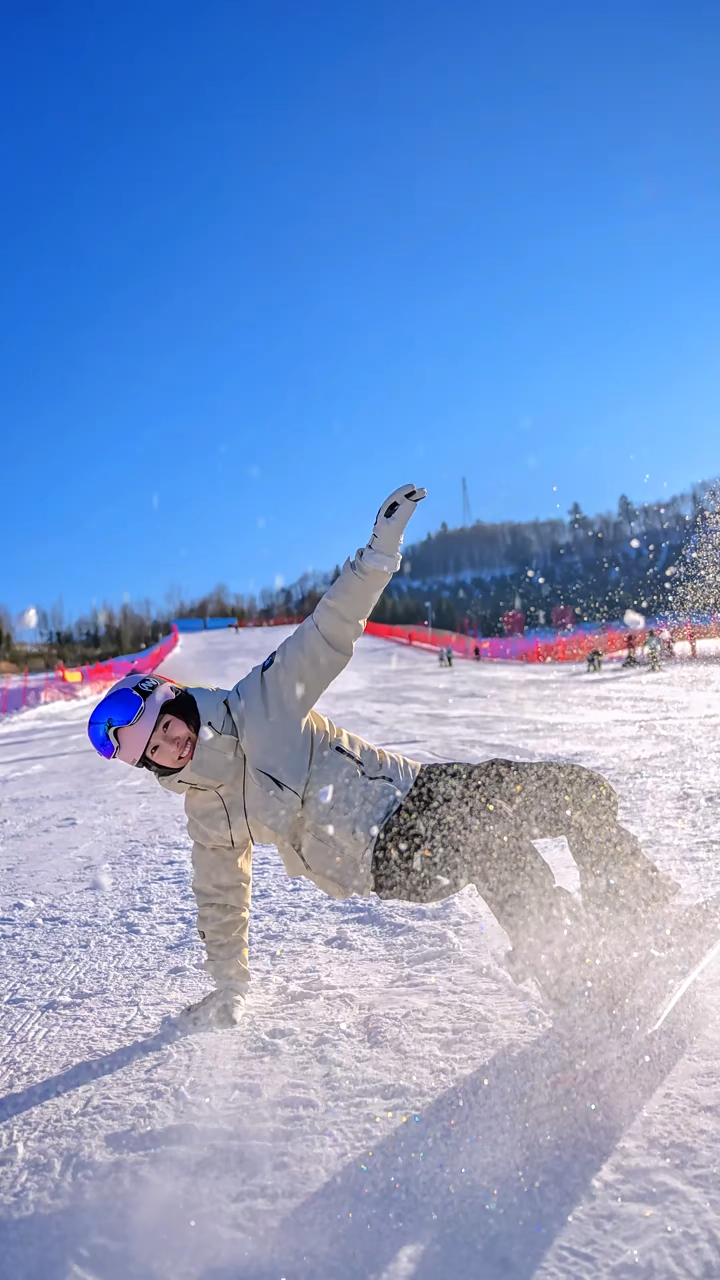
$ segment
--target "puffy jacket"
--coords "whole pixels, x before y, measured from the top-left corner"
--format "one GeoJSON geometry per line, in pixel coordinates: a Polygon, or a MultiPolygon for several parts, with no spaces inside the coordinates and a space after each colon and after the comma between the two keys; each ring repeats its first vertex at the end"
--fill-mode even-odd
{"type": "Polygon", "coordinates": [[[230,689],[189,688],[197,702],[202,723],[192,761],[180,772],[160,780],[163,787],[184,795],[188,829],[193,842],[193,887],[198,906],[198,928],[207,952],[207,967],[216,982],[248,980],[248,920],[251,896],[252,843],[276,844],[289,875],[304,875],[332,897],[372,892],[372,850],[379,829],[411,788],[421,765],[400,755],[379,750],[312,710],[316,701],[351,658],[354,645],[391,574],[373,564],[374,553],[366,549],[349,562],[309,617],[263,662],[230,689]]]}

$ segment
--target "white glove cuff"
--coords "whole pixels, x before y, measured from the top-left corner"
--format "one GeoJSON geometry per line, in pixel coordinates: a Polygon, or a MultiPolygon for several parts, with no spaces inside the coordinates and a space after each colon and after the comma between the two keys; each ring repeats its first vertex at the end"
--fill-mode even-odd
{"type": "Polygon", "coordinates": [[[401,565],[402,557],[400,553],[388,554],[366,546],[358,553],[363,562],[371,569],[378,570],[390,575],[398,571],[401,565]]]}

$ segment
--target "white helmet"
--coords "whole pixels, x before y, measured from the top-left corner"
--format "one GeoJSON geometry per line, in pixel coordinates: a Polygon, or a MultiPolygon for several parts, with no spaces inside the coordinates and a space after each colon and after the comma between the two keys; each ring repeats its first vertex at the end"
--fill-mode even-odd
{"type": "Polygon", "coordinates": [[[88,721],[88,735],[94,748],[106,759],[118,758],[131,765],[139,766],[163,705],[181,693],[181,688],[165,677],[138,673],[124,677],[114,685],[95,707],[88,721]],[[121,745],[117,732],[120,728],[124,730],[121,745]]]}

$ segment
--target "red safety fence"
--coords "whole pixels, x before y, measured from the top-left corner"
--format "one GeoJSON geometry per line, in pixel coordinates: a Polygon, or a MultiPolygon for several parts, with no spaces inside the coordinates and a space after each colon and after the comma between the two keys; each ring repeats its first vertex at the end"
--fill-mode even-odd
{"type": "MultiPolygon", "coordinates": [[[[583,661],[592,650],[599,650],[604,656],[619,655],[627,650],[628,629],[610,629],[602,631],[578,631],[552,636],[534,634],[484,638],[415,625],[391,624],[368,622],[366,629],[367,634],[405,644],[434,649],[450,648],[456,656],[469,659],[519,661],[528,663],[583,661]]],[[[720,635],[719,623],[715,620],[708,624],[688,623],[667,628],[673,642],[688,641],[693,656],[697,639],[716,638],[720,635]]],[[[642,633],[635,633],[638,644],[643,644],[642,633]]]]}
{"type": "MultiPolygon", "coordinates": [[[[421,626],[367,622],[366,634],[427,649],[450,648],[455,655],[467,659],[521,661],[525,663],[583,661],[591,650],[599,650],[604,656],[619,655],[626,651],[628,630],[617,627],[601,631],[579,631],[551,636],[534,634],[484,638],[421,626]]],[[[153,672],[163,661],[178,643],[178,630],[174,623],[171,634],[152,647],[139,653],[111,659],[104,663],[37,673],[25,672],[5,675],[0,691],[0,716],[60,699],[67,699],[99,691],[126,674],[153,672]]],[[[686,621],[681,625],[674,624],[666,629],[673,642],[684,641],[689,643],[691,656],[695,656],[697,640],[720,637],[720,625],[715,617],[708,623],[686,621]]],[[[284,625],[296,620],[282,619],[284,625]]]]}
{"type": "Polygon", "coordinates": [[[152,647],[135,654],[122,656],[100,663],[73,668],[59,667],[52,671],[29,673],[26,669],[23,673],[6,675],[0,694],[0,716],[27,708],[62,699],[67,699],[99,691],[129,673],[148,673],[154,671],[176,646],[178,639],[178,631],[174,626],[171,634],[152,647]]]}

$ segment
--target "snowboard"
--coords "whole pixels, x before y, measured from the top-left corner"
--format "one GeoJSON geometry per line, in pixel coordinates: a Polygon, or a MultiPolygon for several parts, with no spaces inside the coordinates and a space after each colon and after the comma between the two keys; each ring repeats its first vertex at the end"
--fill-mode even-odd
{"type": "Polygon", "coordinates": [[[654,1024],[649,1027],[649,1035],[657,1033],[679,1005],[682,1000],[692,993],[696,983],[704,976],[706,972],[720,956],[720,936],[708,948],[705,953],[694,967],[679,984],[661,1010],[654,1024]]]}
{"type": "Polygon", "coordinates": [[[670,1031],[671,1026],[688,1032],[703,979],[720,966],[720,898],[714,898],[690,908],[668,914],[666,927],[644,937],[626,938],[621,932],[590,953],[599,957],[584,976],[580,973],[576,989],[560,1002],[554,1001],[550,991],[541,993],[554,1023],[587,1023],[599,1037],[605,1033],[614,1042],[670,1031]]]}
{"type": "Polygon", "coordinates": [[[689,941],[680,953],[654,954],[639,949],[620,976],[621,964],[618,960],[618,980],[607,985],[604,994],[612,991],[612,999],[582,1000],[559,1007],[547,1004],[552,1023],[550,1034],[556,1044],[557,1060],[543,1080],[543,1091],[551,1101],[547,1106],[570,1106],[570,1099],[590,1097],[593,1112],[598,1108],[598,1117],[616,1114],[620,1099],[636,1098],[638,1105],[657,1089],[700,1032],[704,1023],[703,981],[720,973],[720,918],[716,921],[715,936],[709,940],[704,929],[689,941]]]}

